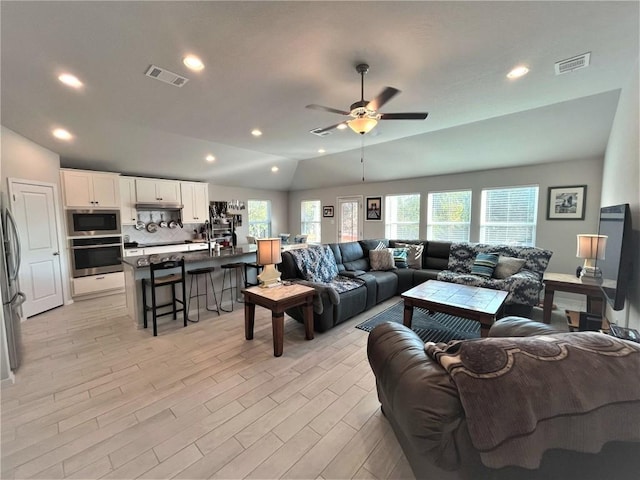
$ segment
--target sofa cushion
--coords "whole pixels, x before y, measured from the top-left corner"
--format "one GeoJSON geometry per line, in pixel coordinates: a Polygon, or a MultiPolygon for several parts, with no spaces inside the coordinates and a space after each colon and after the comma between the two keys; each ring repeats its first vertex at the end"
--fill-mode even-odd
{"type": "Polygon", "coordinates": [[[497,264],[493,273],[493,277],[499,279],[503,279],[508,277],[518,272],[522,268],[525,263],[525,259],[518,258],[500,255],[497,264]]]}
{"type": "Polygon", "coordinates": [[[341,256],[345,270],[362,270],[367,271],[370,269],[368,257],[368,252],[366,255],[363,248],[359,242],[355,241],[356,242],[347,242],[338,244],[341,252],[341,256]]]}
{"type": "Polygon", "coordinates": [[[423,264],[422,268],[428,269],[445,270],[448,268],[450,250],[451,242],[439,241],[430,241],[426,243],[425,250],[423,254],[423,264]]]}
{"type": "Polygon", "coordinates": [[[373,271],[384,271],[396,269],[394,261],[393,251],[389,249],[383,250],[371,250],[369,253],[369,259],[372,272],[373,271]]]}
{"type": "Polygon", "coordinates": [[[474,261],[473,265],[471,269],[471,274],[480,276],[486,278],[491,278],[498,262],[499,256],[495,254],[479,253],[476,257],[474,261]]]}

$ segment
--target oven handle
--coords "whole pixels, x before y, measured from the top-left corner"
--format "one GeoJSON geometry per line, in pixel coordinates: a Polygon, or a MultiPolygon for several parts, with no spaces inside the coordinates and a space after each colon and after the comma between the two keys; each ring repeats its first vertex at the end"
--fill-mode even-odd
{"type": "Polygon", "coordinates": [[[77,246],[72,246],[71,248],[72,250],[85,249],[91,249],[107,247],[112,247],[117,246],[115,247],[119,247],[122,245],[119,243],[116,243],[112,244],[103,244],[97,245],[77,246]]]}

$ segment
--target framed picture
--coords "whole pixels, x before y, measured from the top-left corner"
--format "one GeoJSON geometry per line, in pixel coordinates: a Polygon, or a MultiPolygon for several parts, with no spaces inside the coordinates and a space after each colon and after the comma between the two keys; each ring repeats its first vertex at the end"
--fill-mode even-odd
{"type": "Polygon", "coordinates": [[[547,220],[584,220],[585,216],[586,190],[588,190],[586,185],[572,186],[549,187],[548,192],[548,201],[547,220]]]}
{"type": "Polygon", "coordinates": [[[324,206],[323,209],[323,217],[334,217],[334,206],[324,206]]]}
{"type": "Polygon", "coordinates": [[[366,210],[365,221],[382,221],[382,197],[378,196],[379,197],[366,197],[366,210]]]}

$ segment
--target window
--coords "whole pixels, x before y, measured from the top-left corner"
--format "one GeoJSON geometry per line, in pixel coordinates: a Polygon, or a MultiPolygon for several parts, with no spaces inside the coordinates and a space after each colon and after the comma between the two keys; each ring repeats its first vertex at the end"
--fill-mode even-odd
{"type": "Polygon", "coordinates": [[[419,239],[420,203],[420,194],[406,194],[402,195],[388,195],[385,199],[385,233],[387,238],[412,240],[411,239],[419,239]]]}
{"type": "Polygon", "coordinates": [[[267,200],[248,200],[249,235],[258,238],[266,238],[271,237],[271,203],[267,200]]]}
{"type": "Polygon", "coordinates": [[[472,193],[469,189],[463,191],[432,192],[428,194],[427,221],[427,239],[430,240],[464,242],[470,241],[470,229],[471,213],[472,193]]]}
{"type": "Polygon", "coordinates": [[[320,200],[301,201],[301,234],[308,235],[307,242],[313,242],[320,243],[321,239],[321,204],[320,200]]]}
{"type": "Polygon", "coordinates": [[[538,197],[538,185],[534,186],[487,189],[482,190],[481,224],[480,229],[480,242],[489,244],[496,243],[531,246],[535,246],[538,197]]]}

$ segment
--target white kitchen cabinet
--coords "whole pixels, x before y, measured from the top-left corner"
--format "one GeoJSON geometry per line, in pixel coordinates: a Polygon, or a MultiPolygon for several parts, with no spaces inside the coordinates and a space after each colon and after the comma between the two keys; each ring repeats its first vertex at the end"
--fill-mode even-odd
{"type": "Polygon", "coordinates": [[[136,197],[135,178],[131,177],[120,177],[120,183],[119,187],[120,189],[121,211],[121,225],[135,225],[137,222],[137,212],[135,207],[136,197]]]}
{"type": "Polygon", "coordinates": [[[180,182],[171,180],[149,179],[135,178],[136,196],[136,200],[140,203],[180,203],[180,182]]]}
{"type": "Polygon", "coordinates": [[[64,193],[64,203],[65,207],[98,208],[120,208],[119,182],[119,175],[117,174],[66,169],[61,169],[61,175],[64,193]]]}
{"type": "Polygon", "coordinates": [[[97,275],[75,278],[72,280],[73,286],[73,295],[78,296],[90,294],[94,294],[124,288],[124,272],[116,272],[107,274],[97,275]]]}
{"type": "Polygon", "coordinates": [[[181,190],[181,199],[183,206],[182,217],[183,223],[202,223],[209,218],[208,211],[209,206],[208,183],[190,182],[180,182],[181,190]]]}
{"type": "Polygon", "coordinates": [[[185,252],[189,250],[188,244],[180,244],[178,245],[155,246],[153,247],[144,247],[144,255],[151,255],[169,253],[174,253],[185,252]]]}

